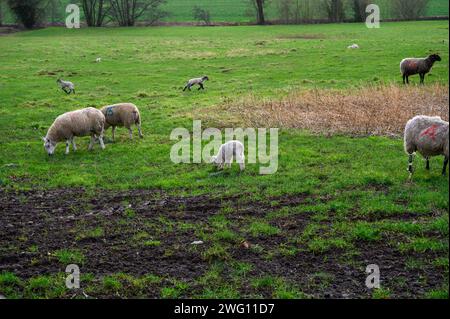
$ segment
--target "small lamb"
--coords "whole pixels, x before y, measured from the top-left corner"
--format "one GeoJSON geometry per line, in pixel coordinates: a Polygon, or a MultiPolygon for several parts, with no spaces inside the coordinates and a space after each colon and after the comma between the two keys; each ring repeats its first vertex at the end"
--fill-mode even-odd
{"type": "Polygon", "coordinates": [[[101,110],[104,115],[106,119],[105,130],[112,126],[112,138],[114,142],[115,136],[115,130],[116,126],[122,127],[122,126],[126,127],[129,131],[129,136],[132,140],[132,131],[131,126],[135,124],[138,129],[139,137],[143,139],[143,135],[141,129],[141,118],[140,113],[136,105],[129,103],[121,103],[117,104],[104,106],[101,110]]]}
{"type": "Polygon", "coordinates": [[[355,44],[353,44],[347,47],[349,49],[359,49],[359,45],[355,44]]]}
{"type": "Polygon", "coordinates": [[[426,160],[426,169],[430,170],[429,161],[429,157],[433,156],[442,155],[445,157],[442,175],[446,175],[446,169],[449,158],[449,123],[443,120],[439,116],[433,117],[421,115],[413,118],[407,122],[404,134],[404,145],[405,151],[409,156],[409,163],[408,170],[411,178],[413,171],[413,155],[417,150],[426,160]]]}
{"type": "Polygon", "coordinates": [[[65,81],[60,79],[57,79],[57,83],[60,87],[66,94],[70,94],[72,91],[75,95],[75,87],[73,83],[69,81],[65,81]]]}
{"type": "Polygon", "coordinates": [[[424,85],[425,74],[429,73],[431,69],[436,61],[441,61],[441,57],[437,54],[433,54],[425,58],[409,58],[403,59],[400,63],[400,68],[403,78],[403,84],[409,84],[409,76],[419,74],[420,78],[420,83],[424,85]]]}
{"type": "Polygon", "coordinates": [[[95,61],[96,63],[100,63],[101,61],[101,57],[97,57],[95,61]]]}
{"type": "Polygon", "coordinates": [[[217,156],[212,156],[210,162],[214,164],[218,169],[222,169],[226,166],[231,167],[232,160],[235,158],[236,162],[239,163],[240,171],[243,171],[245,168],[245,164],[244,145],[239,141],[235,140],[231,140],[220,146],[217,156]]]}
{"type": "Polygon", "coordinates": [[[58,142],[66,141],[66,149],[65,154],[69,153],[70,142],[76,152],[75,137],[80,137],[90,135],[91,137],[89,148],[91,151],[95,139],[97,135],[102,149],[104,149],[103,136],[105,122],[105,118],[102,112],[92,107],[81,109],[65,113],[57,117],[49,129],[45,138],[43,138],[44,142],[44,147],[48,155],[53,155],[58,142]]]}
{"type": "Polygon", "coordinates": [[[203,82],[209,80],[208,76],[204,76],[200,78],[194,78],[189,80],[183,90],[184,92],[187,88],[190,92],[192,86],[198,84],[199,86],[198,90],[203,89],[204,91],[204,87],[203,82]]]}

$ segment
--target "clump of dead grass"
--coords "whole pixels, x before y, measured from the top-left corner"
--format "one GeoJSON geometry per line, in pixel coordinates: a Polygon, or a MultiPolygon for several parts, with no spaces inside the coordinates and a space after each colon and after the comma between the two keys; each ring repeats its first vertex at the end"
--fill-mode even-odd
{"type": "Polygon", "coordinates": [[[274,99],[262,99],[253,95],[247,96],[238,101],[227,101],[222,110],[229,114],[234,114],[241,124],[247,127],[271,127],[304,129],[314,133],[330,135],[337,134],[345,134],[355,136],[377,135],[386,136],[402,136],[406,122],[415,115],[437,115],[448,121],[449,112],[448,105],[449,101],[448,86],[440,84],[435,84],[428,86],[398,86],[394,85],[366,87],[349,90],[336,90],[320,89],[293,92],[284,98],[274,99]]]}

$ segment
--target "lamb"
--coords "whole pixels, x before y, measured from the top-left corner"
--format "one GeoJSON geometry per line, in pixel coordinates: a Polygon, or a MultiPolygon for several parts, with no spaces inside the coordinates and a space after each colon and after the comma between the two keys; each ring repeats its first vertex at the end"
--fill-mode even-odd
{"type": "Polygon", "coordinates": [[[217,156],[212,156],[210,162],[220,169],[224,169],[224,165],[231,167],[231,162],[232,164],[233,156],[240,167],[240,171],[243,171],[245,168],[245,164],[244,145],[239,141],[235,140],[231,140],[220,146],[217,156]]]}
{"type": "Polygon", "coordinates": [[[198,84],[199,86],[198,90],[202,89],[204,90],[203,82],[209,80],[208,76],[204,76],[200,78],[194,78],[189,80],[183,90],[184,92],[187,88],[190,92],[192,86],[198,84]]]}
{"type": "Polygon", "coordinates": [[[411,179],[413,172],[413,155],[417,150],[426,160],[426,169],[430,170],[429,161],[429,157],[433,156],[442,155],[445,157],[442,175],[446,175],[446,169],[449,158],[449,123],[443,120],[439,116],[433,117],[419,115],[408,121],[405,128],[404,137],[404,145],[405,151],[409,156],[409,162],[408,169],[411,179]]]}
{"type": "Polygon", "coordinates": [[[437,54],[433,54],[425,58],[409,58],[403,59],[400,63],[400,68],[403,78],[403,84],[409,84],[409,76],[419,74],[420,78],[420,83],[424,85],[425,74],[429,73],[433,65],[437,61],[441,61],[441,57],[437,54]]]}
{"type": "Polygon", "coordinates": [[[117,104],[104,106],[101,110],[105,116],[106,120],[105,126],[105,130],[112,126],[112,138],[114,142],[115,136],[115,130],[116,126],[125,126],[129,131],[129,136],[132,140],[132,131],[131,127],[134,123],[137,126],[140,139],[144,137],[141,131],[141,118],[140,113],[136,105],[129,103],[121,103],[117,104]]]}
{"type": "Polygon", "coordinates": [[[66,94],[70,94],[72,91],[75,95],[75,87],[73,83],[69,81],[65,81],[60,79],[57,79],[57,83],[60,87],[66,94]]]}
{"type": "Polygon", "coordinates": [[[349,49],[359,49],[359,45],[355,44],[353,44],[347,47],[349,49]]]}
{"type": "Polygon", "coordinates": [[[43,138],[44,142],[44,147],[49,155],[53,155],[58,142],[66,141],[66,149],[65,154],[69,154],[69,147],[71,142],[74,151],[76,151],[75,137],[80,137],[90,135],[91,137],[89,148],[91,151],[95,139],[97,135],[102,149],[104,149],[103,137],[105,121],[105,118],[102,112],[92,107],[81,109],[65,113],[57,117],[49,129],[45,138],[43,138]]]}

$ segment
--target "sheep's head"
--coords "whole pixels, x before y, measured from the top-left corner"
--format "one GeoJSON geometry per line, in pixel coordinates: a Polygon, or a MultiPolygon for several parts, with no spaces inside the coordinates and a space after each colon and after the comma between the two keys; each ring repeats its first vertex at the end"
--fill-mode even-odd
{"type": "Polygon", "coordinates": [[[56,143],[52,141],[46,137],[43,137],[44,145],[44,147],[48,155],[53,155],[54,152],[56,147],[56,143]]]}
{"type": "Polygon", "coordinates": [[[59,78],[55,81],[58,83],[62,82],[61,81],[61,79],[59,78]]]}
{"type": "Polygon", "coordinates": [[[205,80],[209,80],[208,76],[203,76],[202,80],[203,78],[204,82],[205,80]]]}
{"type": "Polygon", "coordinates": [[[434,54],[430,55],[430,59],[434,62],[437,61],[441,61],[441,57],[437,54],[434,54]]]}

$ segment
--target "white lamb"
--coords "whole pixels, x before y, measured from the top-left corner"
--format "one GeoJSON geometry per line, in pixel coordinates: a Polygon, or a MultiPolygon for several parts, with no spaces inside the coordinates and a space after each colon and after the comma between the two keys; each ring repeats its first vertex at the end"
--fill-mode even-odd
{"type": "Polygon", "coordinates": [[[60,79],[57,79],[57,83],[60,87],[66,94],[70,94],[72,91],[75,95],[75,87],[73,83],[69,81],[65,81],[60,79]]]}
{"type": "Polygon", "coordinates": [[[225,165],[226,166],[231,167],[232,159],[233,161],[233,157],[240,166],[240,171],[243,171],[245,168],[245,164],[244,145],[239,141],[235,140],[231,140],[220,146],[219,150],[217,155],[211,157],[211,163],[215,164],[219,169],[223,169],[225,165]]]}
{"type": "Polygon", "coordinates": [[[89,148],[91,150],[96,137],[98,137],[102,150],[104,148],[103,137],[105,121],[105,117],[101,111],[92,107],[81,109],[65,113],[57,117],[49,129],[45,138],[43,138],[45,151],[50,155],[54,153],[57,143],[62,141],[66,141],[66,154],[69,154],[69,147],[71,142],[74,151],[76,151],[76,147],[74,138],[78,135],[78,137],[90,135],[91,137],[89,148]]]}

